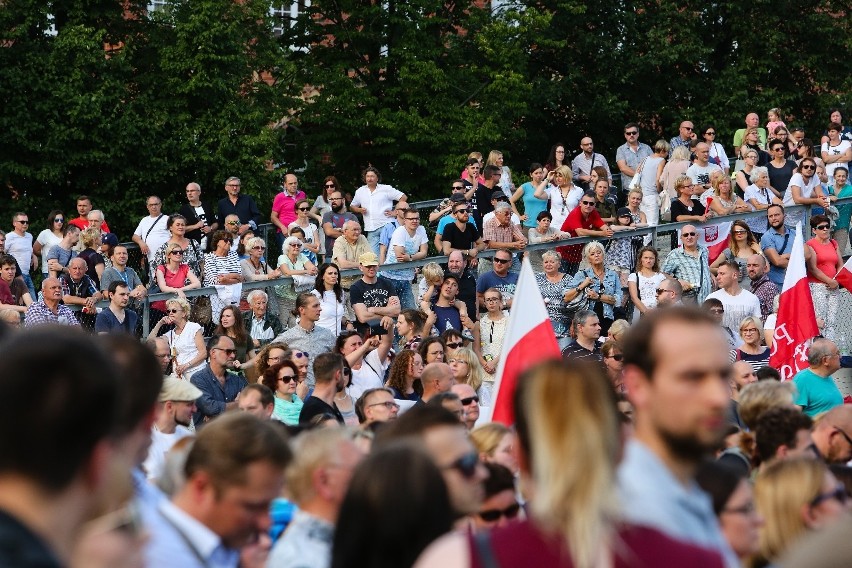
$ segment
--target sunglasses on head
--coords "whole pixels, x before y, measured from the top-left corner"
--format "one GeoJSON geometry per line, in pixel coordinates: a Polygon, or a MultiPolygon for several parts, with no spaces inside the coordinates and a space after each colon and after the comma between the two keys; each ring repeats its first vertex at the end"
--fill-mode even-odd
{"type": "Polygon", "coordinates": [[[516,518],[520,510],[520,504],[515,503],[504,509],[492,509],[480,511],[476,514],[484,521],[489,522],[497,522],[502,516],[508,519],[512,519],[516,518]]]}
{"type": "Polygon", "coordinates": [[[462,456],[449,465],[444,469],[456,469],[464,477],[469,479],[475,476],[479,462],[479,456],[477,452],[471,452],[462,456]]]}
{"type": "Polygon", "coordinates": [[[297,379],[295,375],[285,375],[278,378],[280,379],[278,380],[288,383],[296,381],[297,379]]]}
{"type": "Polygon", "coordinates": [[[462,397],[461,402],[463,406],[468,406],[472,403],[475,402],[479,403],[479,397],[477,396],[472,396],[470,397],[463,398],[462,397]]]}
{"type": "Polygon", "coordinates": [[[463,342],[449,342],[445,345],[449,348],[453,349],[457,349],[463,346],[463,342]]]}

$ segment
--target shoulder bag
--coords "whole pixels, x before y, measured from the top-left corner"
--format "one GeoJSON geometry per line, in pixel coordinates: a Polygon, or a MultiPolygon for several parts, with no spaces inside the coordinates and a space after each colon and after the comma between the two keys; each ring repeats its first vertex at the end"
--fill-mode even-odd
{"type": "MultiPolygon", "coordinates": [[[[582,290],[578,290],[577,296],[569,302],[565,302],[565,309],[570,312],[575,312],[584,309],[588,309],[589,304],[589,300],[587,296],[587,288],[582,290]]],[[[583,269],[583,274],[588,277],[587,271],[583,269]]]]}
{"type": "Polygon", "coordinates": [[[628,190],[641,189],[640,181],[643,168],[648,157],[642,159],[642,161],[636,171],[635,175],[631,180],[628,186],[628,190]]]}

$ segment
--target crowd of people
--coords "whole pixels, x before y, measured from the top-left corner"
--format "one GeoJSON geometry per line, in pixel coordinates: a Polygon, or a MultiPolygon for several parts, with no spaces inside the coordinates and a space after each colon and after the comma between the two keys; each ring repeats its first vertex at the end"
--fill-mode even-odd
{"type": "Polygon", "coordinates": [[[87,196],[77,198],[77,219],[52,210],[45,230],[33,238],[25,211],[13,215],[13,230],[0,236],[0,353],[11,373],[0,384],[3,420],[36,419],[42,428],[5,444],[0,462],[0,564],[22,566],[528,566],[830,566],[848,548],[846,506],[852,487],[852,410],[834,380],[844,348],[836,315],[842,292],[834,276],[843,265],[852,208],[834,201],[852,195],[847,179],[852,133],[833,112],[819,160],[802,132],[774,119],[769,137],[749,114],[732,165],[711,124],[696,133],[690,121],[681,122],[678,136],[650,147],[639,142],[639,127],[628,123],[616,159],[622,191],[615,189],[608,162],[585,136],[573,162],[559,143],[517,188],[501,152],[471,156],[423,227],[419,211],[373,167],[350,197],[331,175],[313,204],[290,173],[271,208],[275,245],[261,236],[262,213],[234,176],[214,208],[191,182],[178,213],[164,214],[162,198],[151,195],[129,245],[122,244],[87,196]],[[522,262],[530,263],[563,358],[535,365],[518,379],[512,426],[490,421],[522,262]],[[789,205],[808,205],[807,273],[821,335],[810,341],[808,367],[786,382],[769,364],[779,297],[795,239],[789,205]],[[764,211],[732,223],[727,245],[714,259],[699,241],[699,231],[727,215],[764,211]],[[664,252],[637,230],[667,219],[678,224],[676,246],[664,252]],[[141,338],[138,316],[152,294],[167,294],[150,303],[151,331],[141,338]],[[51,394],[38,398],[26,381],[41,375],[51,394]],[[145,260],[138,270],[128,265],[129,246],[138,246],[145,260]],[[561,242],[570,237],[594,238],[583,244],[561,242]],[[427,258],[432,246],[445,258],[427,258]]]}

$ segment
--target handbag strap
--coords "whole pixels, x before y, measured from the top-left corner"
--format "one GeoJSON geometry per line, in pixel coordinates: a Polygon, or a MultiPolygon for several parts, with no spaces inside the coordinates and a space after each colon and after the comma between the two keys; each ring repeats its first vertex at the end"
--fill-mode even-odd
{"type": "Polygon", "coordinates": [[[475,547],[478,554],[480,563],[482,564],[483,568],[500,568],[500,565],[495,556],[491,541],[491,535],[489,531],[482,531],[473,535],[475,547]]]}
{"type": "Polygon", "coordinates": [[[153,229],[157,224],[165,215],[161,213],[159,217],[153,222],[151,226],[146,233],[144,239],[143,237],[143,241],[147,243],[147,239],[153,229]]]}

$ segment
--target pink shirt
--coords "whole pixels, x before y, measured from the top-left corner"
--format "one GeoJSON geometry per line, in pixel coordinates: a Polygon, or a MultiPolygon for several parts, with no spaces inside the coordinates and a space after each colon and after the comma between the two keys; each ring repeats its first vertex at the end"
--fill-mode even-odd
{"type": "MultiPolygon", "coordinates": [[[[821,243],[818,239],[815,238],[810,240],[806,243],[813,249],[817,259],[817,268],[830,278],[833,278],[837,270],[838,250],[838,243],[833,238],[826,244],[821,243]]],[[[808,281],[815,283],[823,283],[809,274],[808,281]]]]}
{"type": "MultiPolygon", "coordinates": [[[[280,193],[275,196],[272,206],[272,211],[278,213],[279,219],[283,226],[287,227],[291,223],[296,220],[297,216],[295,209],[295,203],[299,200],[306,198],[306,194],[300,189],[293,197],[285,191],[280,193]]],[[[278,234],[282,232],[280,229],[277,229],[278,234]]]]}

